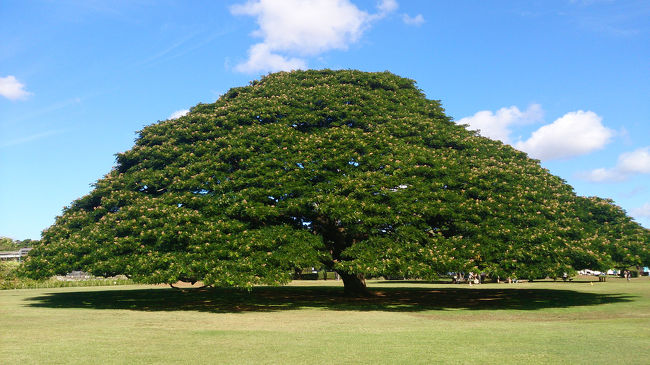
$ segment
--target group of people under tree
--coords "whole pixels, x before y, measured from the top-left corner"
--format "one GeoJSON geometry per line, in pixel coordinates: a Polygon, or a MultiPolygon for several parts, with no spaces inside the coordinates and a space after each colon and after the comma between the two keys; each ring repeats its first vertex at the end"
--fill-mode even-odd
{"type": "Polygon", "coordinates": [[[474,284],[480,284],[484,282],[487,276],[485,272],[479,273],[469,272],[466,277],[463,272],[459,272],[452,275],[452,283],[461,283],[465,281],[471,285],[474,284]]]}

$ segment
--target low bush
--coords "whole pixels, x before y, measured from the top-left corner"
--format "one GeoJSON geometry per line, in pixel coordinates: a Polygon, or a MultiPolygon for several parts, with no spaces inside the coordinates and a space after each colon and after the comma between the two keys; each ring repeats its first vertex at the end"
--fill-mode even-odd
{"type": "Polygon", "coordinates": [[[121,285],[125,285],[134,284],[132,280],[125,278],[113,278],[93,277],[88,279],[78,280],[61,280],[60,278],[54,277],[41,281],[34,280],[22,277],[18,275],[18,270],[20,263],[16,261],[5,261],[0,263],[0,290],[7,289],[26,289],[47,288],[70,287],[102,286],[121,285]]]}

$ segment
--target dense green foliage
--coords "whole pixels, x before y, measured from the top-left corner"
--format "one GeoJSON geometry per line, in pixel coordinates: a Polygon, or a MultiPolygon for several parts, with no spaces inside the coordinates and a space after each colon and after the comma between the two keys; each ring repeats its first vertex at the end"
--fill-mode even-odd
{"type": "Polygon", "coordinates": [[[592,238],[576,214],[578,202],[570,186],[512,147],[484,138],[452,122],[437,101],[428,100],[412,81],[387,73],[366,73],[355,71],[300,71],[275,73],[244,87],[232,89],[213,104],[199,104],[181,119],[163,121],[142,129],[133,149],[117,155],[117,166],[95,185],[94,191],[72,203],[43,235],[41,244],[33,251],[25,266],[31,277],[43,277],[78,269],[106,276],[125,274],[139,282],[160,283],[202,280],[207,284],[245,286],[286,283],[296,268],[324,266],[339,272],[349,288],[363,286],[363,276],[393,275],[428,278],[450,271],[483,271],[493,275],[530,278],[559,275],[583,264],[610,261],[610,253],[600,250],[603,242],[592,238]]]}
{"type": "Polygon", "coordinates": [[[578,215],[584,227],[586,234],[592,245],[602,252],[606,253],[607,260],[591,263],[587,260],[580,267],[598,268],[605,270],[613,267],[624,269],[634,266],[650,265],[650,230],[644,228],[627,216],[624,210],[615,204],[612,200],[595,197],[577,197],[578,215]]]}

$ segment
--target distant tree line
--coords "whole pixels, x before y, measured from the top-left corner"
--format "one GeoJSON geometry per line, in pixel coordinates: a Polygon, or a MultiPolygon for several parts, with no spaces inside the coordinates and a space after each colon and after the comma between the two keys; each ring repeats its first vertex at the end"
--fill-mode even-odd
{"type": "Polygon", "coordinates": [[[14,251],[26,247],[32,247],[40,242],[37,240],[26,239],[24,240],[15,240],[11,238],[7,237],[0,237],[0,251],[14,251]]]}

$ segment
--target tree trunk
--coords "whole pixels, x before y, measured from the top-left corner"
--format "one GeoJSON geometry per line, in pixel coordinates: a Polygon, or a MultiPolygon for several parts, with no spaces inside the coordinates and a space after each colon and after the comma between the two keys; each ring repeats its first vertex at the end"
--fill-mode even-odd
{"type": "Polygon", "coordinates": [[[368,296],[371,294],[367,289],[365,279],[362,274],[351,274],[344,272],[337,272],[342,279],[344,284],[344,291],[345,295],[350,296],[368,296]]]}
{"type": "MultiPolygon", "coordinates": [[[[355,238],[346,236],[345,228],[340,225],[340,222],[334,221],[324,216],[316,216],[313,221],[317,231],[321,233],[324,242],[327,248],[330,252],[332,261],[323,263],[326,267],[334,268],[336,263],[342,261],[342,252],[347,248],[354,244],[355,238]]],[[[344,293],[348,296],[370,296],[370,292],[367,290],[364,276],[361,274],[352,274],[345,272],[335,270],[344,283],[344,293]]]]}

